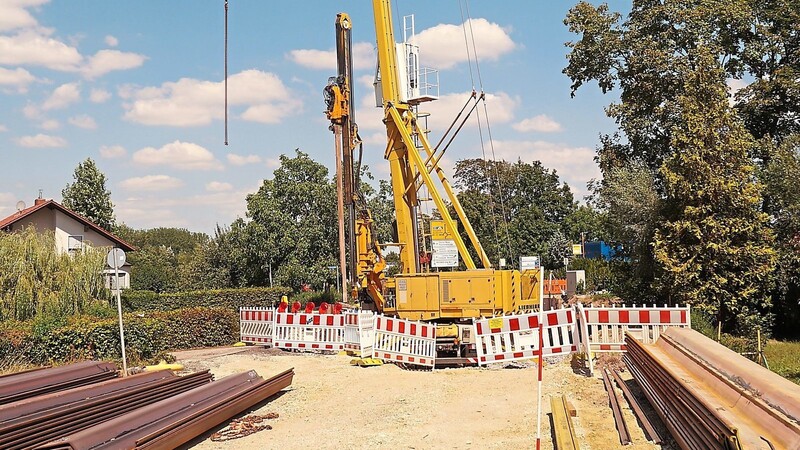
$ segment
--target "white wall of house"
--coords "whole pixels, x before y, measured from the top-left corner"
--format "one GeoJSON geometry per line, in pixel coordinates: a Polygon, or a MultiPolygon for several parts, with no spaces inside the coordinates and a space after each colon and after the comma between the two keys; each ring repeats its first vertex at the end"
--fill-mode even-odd
{"type": "Polygon", "coordinates": [[[84,243],[90,243],[94,248],[103,247],[112,248],[116,245],[112,241],[101,235],[91,228],[77,221],[71,217],[58,210],[52,210],[55,216],[55,237],[57,249],[61,252],[70,251],[70,245],[80,240],[84,243]],[[74,237],[71,241],[70,236],[74,237]]]}
{"type": "MultiPolygon", "coordinates": [[[[123,267],[119,268],[119,277],[120,289],[130,289],[131,271],[131,267],[129,264],[125,264],[123,267]]],[[[116,289],[115,280],[115,269],[106,268],[103,272],[105,279],[105,284],[107,288],[112,289],[116,289]]]]}

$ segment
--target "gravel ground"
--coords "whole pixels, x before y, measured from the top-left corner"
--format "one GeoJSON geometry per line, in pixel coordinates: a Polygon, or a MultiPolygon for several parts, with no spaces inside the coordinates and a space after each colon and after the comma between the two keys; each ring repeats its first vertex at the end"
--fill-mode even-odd
{"type": "MultiPolygon", "coordinates": [[[[434,370],[405,370],[392,364],[363,368],[349,365],[349,356],[292,353],[257,347],[194,350],[174,354],[190,371],[210,369],[217,379],[230,374],[253,369],[266,378],[290,368],[296,370],[292,386],[248,413],[260,415],[277,412],[278,418],[268,421],[273,428],[227,442],[215,442],[210,439],[213,430],[190,444],[187,448],[206,449],[285,449],[304,448],[327,449],[508,449],[535,447],[537,414],[537,373],[535,364],[521,363],[485,368],[465,368],[434,370]]],[[[577,410],[577,417],[573,419],[583,449],[608,449],[621,448],[601,378],[586,376],[568,360],[550,360],[545,363],[542,423],[542,448],[553,448],[550,425],[548,396],[565,393],[577,410]]],[[[648,442],[631,411],[626,406],[624,413],[634,443],[625,449],[678,449],[670,445],[659,446],[648,442]]]]}

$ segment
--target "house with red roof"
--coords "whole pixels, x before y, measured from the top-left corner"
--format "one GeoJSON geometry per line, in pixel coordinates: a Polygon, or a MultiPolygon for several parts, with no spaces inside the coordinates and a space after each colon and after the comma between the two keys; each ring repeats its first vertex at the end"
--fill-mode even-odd
{"type": "MultiPolygon", "coordinates": [[[[13,232],[29,226],[35,227],[37,231],[49,230],[54,232],[57,251],[62,253],[66,252],[71,253],[80,252],[85,245],[89,245],[93,247],[120,248],[126,252],[135,251],[134,247],[120,238],[100,227],[88,219],[52,200],[47,200],[40,197],[35,200],[33,206],[26,208],[22,207],[18,211],[7,217],[0,220],[0,231],[7,232],[13,232]]],[[[127,263],[119,271],[119,288],[130,288],[131,265],[127,263]]],[[[116,286],[113,268],[106,268],[105,273],[107,287],[112,288],[116,286]]]]}

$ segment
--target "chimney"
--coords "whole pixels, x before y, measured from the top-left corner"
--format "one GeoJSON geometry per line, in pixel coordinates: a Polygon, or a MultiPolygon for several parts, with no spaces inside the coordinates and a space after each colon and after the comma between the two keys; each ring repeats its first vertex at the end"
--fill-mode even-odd
{"type": "Polygon", "coordinates": [[[39,197],[34,201],[34,205],[37,206],[41,204],[46,203],[47,200],[42,198],[42,191],[40,188],[39,193],[39,197]]]}

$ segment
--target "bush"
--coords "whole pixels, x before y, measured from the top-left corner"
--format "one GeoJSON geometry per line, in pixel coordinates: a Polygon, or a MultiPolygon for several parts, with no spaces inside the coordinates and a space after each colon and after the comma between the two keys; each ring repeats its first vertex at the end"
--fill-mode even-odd
{"type": "Polygon", "coordinates": [[[256,287],[250,288],[193,291],[172,293],[159,293],[148,291],[126,290],[121,293],[122,307],[127,311],[167,311],[192,307],[218,307],[236,311],[241,307],[263,307],[276,306],[282,295],[287,295],[291,292],[291,288],[279,287],[256,287]]]}
{"type": "MultiPolygon", "coordinates": [[[[117,319],[78,316],[68,319],[66,323],[50,322],[27,322],[3,323],[0,329],[0,361],[12,361],[17,364],[31,364],[40,365],[88,359],[119,360],[121,356],[119,345],[119,327],[117,319]]],[[[145,313],[130,313],[124,315],[126,350],[129,362],[135,364],[153,360],[165,351],[201,347],[228,345],[237,341],[239,336],[238,313],[228,308],[207,308],[199,307],[167,311],[153,311],[145,313]]]]}

